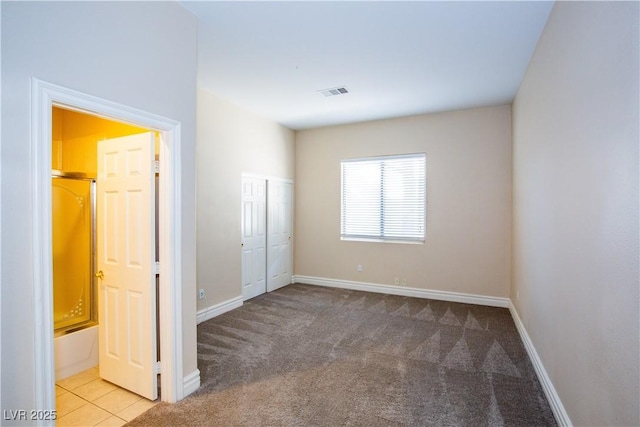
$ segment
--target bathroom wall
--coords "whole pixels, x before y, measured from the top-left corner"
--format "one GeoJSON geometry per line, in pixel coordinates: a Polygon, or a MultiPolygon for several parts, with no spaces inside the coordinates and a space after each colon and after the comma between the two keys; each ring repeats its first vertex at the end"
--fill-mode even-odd
{"type": "Polygon", "coordinates": [[[85,172],[91,177],[97,177],[97,143],[102,140],[146,132],[149,130],[113,121],[86,114],[54,107],[53,112],[52,147],[52,168],[70,172],[85,172]]]}
{"type": "Polygon", "coordinates": [[[62,131],[63,125],[62,127],[63,114],[64,110],[57,108],[53,108],[52,111],[52,169],[58,170],[62,170],[62,142],[63,138],[62,131]]]}

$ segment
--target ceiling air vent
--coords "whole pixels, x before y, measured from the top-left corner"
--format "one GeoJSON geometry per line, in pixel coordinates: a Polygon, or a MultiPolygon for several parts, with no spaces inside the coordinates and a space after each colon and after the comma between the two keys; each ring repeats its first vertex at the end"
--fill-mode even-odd
{"type": "Polygon", "coordinates": [[[317,91],[319,92],[326,97],[341,95],[350,93],[346,87],[336,87],[334,88],[325,89],[317,91]]]}

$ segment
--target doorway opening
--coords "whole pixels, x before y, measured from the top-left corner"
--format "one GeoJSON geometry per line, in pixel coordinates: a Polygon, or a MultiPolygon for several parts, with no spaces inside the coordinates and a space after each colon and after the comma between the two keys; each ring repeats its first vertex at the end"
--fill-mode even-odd
{"type": "MultiPolygon", "coordinates": [[[[104,311],[108,293],[104,293],[104,262],[109,263],[100,243],[111,235],[105,233],[105,226],[116,218],[104,218],[114,213],[111,206],[96,206],[105,203],[103,186],[109,178],[105,172],[104,145],[122,149],[135,135],[142,140],[143,148],[151,163],[159,160],[159,135],[146,129],[105,119],[81,112],[54,106],[52,112],[52,224],[53,256],[53,306],[55,346],[55,369],[57,382],[77,373],[97,366],[106,355],[102,348],[109,342],[105,337],[105,331],[125,323],[130,314],[122,313],[122,321],[112,325],[101,325],[98,319],[109,320],[104,311]]],[[[138,186],[132,194],[147,194],[146,216],[130,210],[140,208],[141,197],[120,199],[122,205],[136,202],[122,213],[124,218],[109,227],[126,228],[132,219],[125,217],[138,214],[135,230],[144,231],[148,242],[136,241],[139,254],[129,254],[133,243],[125,244],[126,238],[139,236],[123,229],[111,234],[124,240],[113,248],[126,258],[135,255],[135,268],[150,271],[140,279],[147,282],[144,291],[149,297],[145,304],[154,307],[145,307],[153,317],[143,333],[156,335],[142,340],[142,348],[146,342],[154,360],[158,361],[156,312],[157,278],[154,265],[158,260],[158,230],[156,226],[156,212],[158,189],[158,177],[154,170],[146,165],[147,176],[135,178],[138,186]]],[[[138,385],[117,384],[152,400],[157,397],[157,393],[143,393],[138,385]]],[[[101,377],[117,382],[101,365],[101,377]]],[[[131,305],[124,299],[119,305],[121,312],[131,305]]],[[[126,158],[119,167],[126,168],[130,158],[126,158]]]]}
{"type": "Polygon", "coordinates": [[[160,178],[158,208],[159,242],[158,249],[160,256],[158,296],[159,305],[160,357],[163,361],[161,375],[162,401],[172,402],[180,400],[185,396],[185,388],[191,391],[199,385],[199,376],[183,380],[182,351],[182,284],[180,271],[181,257],[180,126],[179,122],[39,80],[34,78],[32,82],[32,94],[31,147],[34,176],[32,183],[32,210],[34,258],[33,272],[34,276],[35,372],[36,410],[50,410],[55,408],[55,385],[53,303],[52,204],[52,188],[51,184],[53,107],[84,113],[100,118],[152,130],[159,134],[160,178]]]}

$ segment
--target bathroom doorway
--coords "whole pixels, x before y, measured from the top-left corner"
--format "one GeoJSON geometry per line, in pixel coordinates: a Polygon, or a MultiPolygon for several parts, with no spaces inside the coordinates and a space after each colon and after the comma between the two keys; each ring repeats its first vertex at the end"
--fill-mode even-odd
{"type": "Polygon", "coordinates": [[[158,259],[156,216],[158,178],[152,177],[156,168],[151,164],[158,161],[159,135],[146,129],[110,120],[83,112],[54,106],[52,110],[52,209],[53,299],[56,381],[98,365],[101,377],[154,401],[157,396],[156,366],[158,361],[157,312],[156,299],[158,283],[154,268],[158,259]]]}
{"type": "Polygon", "coordinates": [[[182,261],[182,230],[181,125],[178,121],[34,78],[32,78],[31,150],[33,176],[31,181],[32,209],[31,213],[32,227],[34,293],[33,297],[34,303],[33,321],[36,326],[34,334],[34,360],[35,410],[51,410],[56,406],[55,370],[54,363],[52,237],[51,220],[52,108],[56,106],[75,111],[82,111],[94,116],[153,130],[160,134],[160,191],[158,208],[159,220],[159,251],[162,262],[159,267],[159,321],[160,343],[162,401],[173,403],[196,390],[199,385],[199,371],[195,370],[183,377],[183,290],[181,269],[182,261]]]}

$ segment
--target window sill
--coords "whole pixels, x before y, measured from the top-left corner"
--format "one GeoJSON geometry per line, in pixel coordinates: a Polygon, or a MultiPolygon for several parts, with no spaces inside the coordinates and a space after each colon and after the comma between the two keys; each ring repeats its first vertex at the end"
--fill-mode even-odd
{"type": "Polygon", "coordinates": [[[369,238],[357,237],[341,237],[342,241],[367,242],[378,243],[388,243],[401,244],[420,245],[424,245],[426,241],[422,240],[406,240],[396,239],[398,240],[390,239],[369,238]]]}

